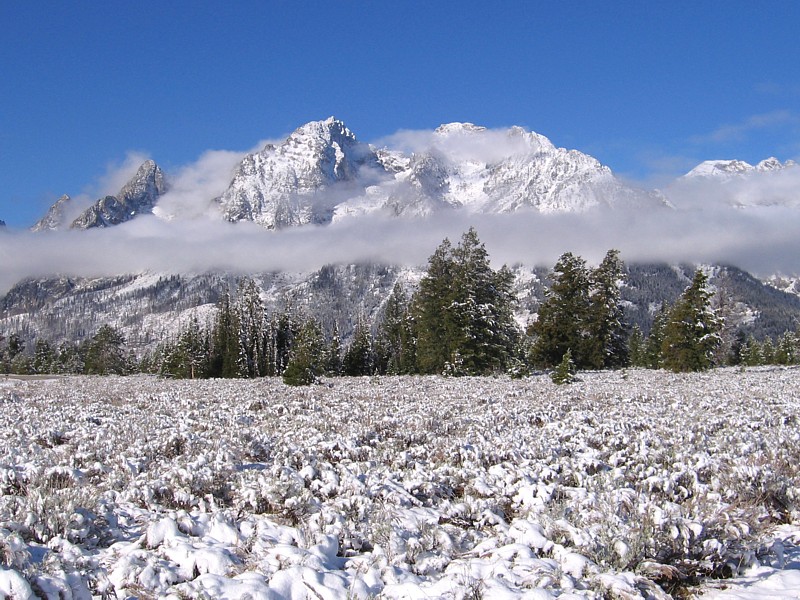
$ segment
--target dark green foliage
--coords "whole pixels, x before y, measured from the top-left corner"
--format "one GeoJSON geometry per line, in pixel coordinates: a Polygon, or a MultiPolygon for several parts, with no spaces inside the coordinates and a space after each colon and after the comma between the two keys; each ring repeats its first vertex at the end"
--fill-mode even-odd
{"type": "Polygon", "coordinates": [[[381,312],[375,344],[376,366],[379,373],[386,374],[396,374],[413,373],[416,369],[416,347],[411,316],[409,312],[408,300],[401,286],[397,283],[381,312]]]}
{"type": "Polygon", "coordinates": [[[663,302],[653,320],[651,330],[645,345],[645,362],[644,366],[654,369],[659,369],[662,365],[662,349],[666,326],[669,318],[669,306],[663,302]]]}
{"type": "Polygon", "coordinates": [[[112,374],[123,375],[129,373],[131,369],[124,346],[125,340],[121,332],[110,325],[103,325],[91,339],[85,345],[85,364],[84,369],[87,374],[107,375],[112,374]]]}
{"type": "Polygon", "coordinates": [[[372,340],[369,329],[361,317],[357,323],[352,341],[343,358],[342,365],[342,371],[344,375],[353,376],[373,375],[375,364],[372,340]]]}
{"type": "Polygon", "coordinates": [[[476,375],[504,371],[511,356],[518,334],[513,318],[514,297],[512,291],[513,277],[508,269],[504,268],[496,272],[491,269],[488,254],[472,228],[462,236],[461,243],[455,249],[446,238],[430,258],[427,271],[412,301],[411,313],[416,342],[416,360],[419,373],[444,373],[476,375]]]}
{"type": "Polygon", "coordinates": [[[576,379],[575,375],[576,371],[575,364],[572,358],[571,350],[568,349],[555,369],[551,374],[552,381],[558,385],[561,385],[573,383],[576,379]]]}
{"type": "Polygon", "coordinates": [[[634,325],[628,340],[628,348],[629,364],[634,367],[648,367],[646,359],[646,350],[645,341],[641,331],[638,325],[634,325]]]}
{"type": "Polygon", "coordinates": [[[628,364],[627,328],[625,323],[621,299],[620,287],[625,278],[625,267],[619,256],[619,252],[613,249],[608,251],[600,265],[590,273],[590,293],[587,323],[589,334],[587,341],[587,353],[586,360],[588,368],[617,368],[628,364]]]}
{"type": "Polygon", "coordinates": [[[627,333],[622,306],[620,287],[625,275],[625,268],[616,250],[610,250],[596,270],[590,270],[583,259],[570,253],[563,254],[554,267],[553,282],[540,308],[538,318],[530,328],[533,335],[532,359],[534,363],[546,368],[551,368],[560,363],[567,350],[578,369],[595,369],[620,367],[628,363],[627,333]]]}
{"type": "Polygon", "coordinates": [[[713,354],[720,342],[719,331],[722,326],[711,307],[710,294],[706,288],[707,278],[703,271],[697,270],[691,284],[684,292],[669,312],[662,343],[662,363],[664,367],[676,372],[705,370],[711,367],[713,354]]]}
{"type": "Polygon", "coordinates": [[[452,245],[446,238],[429,259],[427,272],[420,282],[418,289],[412,300],[412,315],[417,346],[416,356],[418,371],[426,374],[442,372],[446,363],[451,359],[455,343],[453,330],[452,317],[449,313],[448,309],[452,301],[453,291],[454,266],[452,258],[452,245]]]}
{"type": "Polygon", "coordinates": [[[326,374],[333,376],[342,375],[342,348],[341,339],[339,333],[338,325],[334,323],[331,339],[326,352],[324,370],[326,374]]]}
{"type": "Polygon", "coordinates": [[[288,363],[283,373],[283,380],[285,384],[294,386],[309,385],[315,382],[324,370],[324,364],[325,344],[320,327],[315,320],[309,319],[303,325],[299,332],[288,363]]]}
{"type": "Polygon", "coordinates": [[[208,336],[201,328],[197,320],[194,316],[187,326],[179,336],[177,342],[165,351],[159,373],[178,378],[191,379],[200,378],[208,376],[210,355],[208,336]]]}
{"type": "Polygon", "coordinates": [[[53,373],[56,360],[56,353],[48,341],[40,339],[36,343],[34,352],[33,369],[36,373],[42,374],[53,373]]]}
{"type": "Polygon", "coordinates": [[[568,351],[576,364],[583,368],[587,363],[586,343],[588,336],[589,300],[590,281],[588,269],[583,259],[568,252],[561,256],[554,267],[553,282],[539,310],[538,318],[531,327],[535,339],[532,351],[533,362],[545,368],[557,366],[568,351]]]}

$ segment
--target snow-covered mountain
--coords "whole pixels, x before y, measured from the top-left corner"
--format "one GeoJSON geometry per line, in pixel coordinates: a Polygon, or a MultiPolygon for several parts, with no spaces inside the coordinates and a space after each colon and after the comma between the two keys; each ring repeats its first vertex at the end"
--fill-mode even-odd
{"type": "Polygon", "coordinates": [[[260,152],[247,155],[239,165],[230,186],[217,201],[226,221],[252,221],[268,229],[275,229],[312,223],[326,223],[330,221],[336,204],[351,196],[363,192],[364,170],[378,171],[379,166],[376,155],[368,145],[358,142],[355,136],[341,121],[331,118],[324,121],[312,122],[299,128],[278,146],[269,144],[260,152]]]}
{"type": "Polygon", "coordinates": [[[714,202],[737,208],[770,207],[784,207],[795,208],[800,207],[800,166],[795,161],[789,160],[782,162],[772,156],[754,165],[741,160],[712,160],[701,163],[679,179],[667,190],[667,194],[677,206],[688,201],[703,204],[714,202]]]}
{"type": "Polygon", "coordinates": [[[154,161],[148,159],[140,167],[135,175],[120,191],[116,196],[107,196],[99,200],[75,219],[69,227],[76,229],[84,229],[113,226],[130,220],[138,215],[150,213],[155,205],[159,197],[165,193],[167,189],[162,171],[154,161]]]}
{"type": "Polygon", "coordinates": [[[47,212],[30,230],[35,232],[46,231],[53,231],[63,228],[67,220],[68,209],[72,202],[71,197],[65,193],[49,208],[47,212]]]}
{"type": "Polygon", "coordinates": [[[461,209],[479,213],[508,213],[523,209],[544,212],[579,212],[596,207],[664,206],[665,202],[658,193],[632,189],[616,179],[610,170],[588,154],[556,147],[545,137],[516,126],[500,132],[466,123],[451,123],[437,128],[425,145],[410,152],[389,148],[377,148],[358,142],[354,134],[340,121],[333,118],[303,125],[279,145],[267,145],[261,152],[244,157],[228,190],[217,200],[225,218],[230,221],[250,220],[269,229],[312,223],[324,223],[372,213],[423,217],[445,209],[461,209]]]}
{"type": "MultiPolygon", "coordinates": [[[[84,230],[92,228],[113,226],[129,221],[139,215],[151,213],[158,200],[168,190],[163,172],[153,160],[147,160],[138,169],[135,175],[113,196],[105,196],[79,214],[67,227],[74,229],[84,230]]],[[[69,221],[71,198],[65,194],[60,197],[48,210],[46,214],[31,228],[33,232],[64,229],[69,221]]]]}
{"type": "Polygon", "coordinates": [[[686,174],[683,178],[717,178],[725,180],[734,177],[756,173],[766,173],[775,172],[798,167],[797,163],[791,160],[781,163],[776,157],[770,157],[760,162],[754,166],[742,160],[710,160],[702,162],[686,174]]]}
{"type": "Polygon", "coordinates": [[[333,220],[371,212],[382,212],[399,215],[425,216],[444,208],[464,209],[476,213],[509,213],[521,210],[531,210],[544,213],[563,212],[581,212],[595,207],[622,208],[662,206],[666,204],[660,194],[632,188],[619,181],[608,168],[592,157],[578,151],[555,147],[545,136],[517,127],[502,131],[491,130],[468,123],[451,123],[437,128],[425,146],[410,154],[384,149],[378,152],[378,158],[390,178],[368,188],[364,196],[350,200],[336,207],[333,220]]]}

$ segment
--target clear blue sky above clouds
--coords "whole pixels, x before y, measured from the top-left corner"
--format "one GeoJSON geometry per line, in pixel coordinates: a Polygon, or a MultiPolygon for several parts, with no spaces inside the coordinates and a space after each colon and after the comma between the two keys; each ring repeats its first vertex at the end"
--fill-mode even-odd
{"type": "Polygon", "coordinates": [[[363,141],[374,141],[402,129],[432,129],[444,122],[467,121],[491,127],[521,125],[550,137],[554,144],[590,153],[621,175],[654,183],[661,177],[680,175],[703,159],[736,157],[754,163],[773,154],[782,160],[800,157],[800,2],[499,2],[146,1],[62,2],[0,2],[0,217],[12,227],[29,227],[61,193],[80,194],[131,150],[149,155],[168,171],[195,160],[207,149],[246,150],[262,139],[281,137],[307,121],[337,116],[363,141]]]}

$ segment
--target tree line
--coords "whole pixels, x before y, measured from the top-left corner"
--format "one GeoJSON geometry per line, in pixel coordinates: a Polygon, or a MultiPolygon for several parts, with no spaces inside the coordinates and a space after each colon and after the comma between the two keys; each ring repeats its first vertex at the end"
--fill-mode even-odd
{"type": "Polygon", "coordinates": [[[672,305],[662,304],[646,337],[638,327],[628,327],[620,291],[627,270],[617,250],[609,250],[597,268],[590,268],[584,259],[569,252],[562,255],[553,268],[551,284],[533,322],[522,328],[515,320],[514,276],[509,268],[492,269],[488,254],[474,227],[465,232],[456,246],[446,238],[433,253],[417,289],[409,296],[398,283],[372,323],[360,315],[346,348],[335,325],[326,333],[318,320],[291,309],[269,314],[260,297],[260,291],[254,280],[243,277],[235,293],[226,292],[219,301],[213,323],[201,323],[194,316],[176,336],[137,360],[125,348],[122,334],[107,324],[82,344],[63,344],[57,348],[40,339],[32,352],[26,352],[18,336],[11,335],[0,349],[0,363],[5,372],[117,374],[144,372],[179,378],[248,378],[280,375],[288,385],[310,384],[321,376],[391,374],[487,375],[501,373],[524,376],[538,370],[553,370],[554,381],[567,382],[574,371],[636,367],[689,371],[703,370],[718,365],[797,364],[798,335],[788,332],[776,341],[737,337],[726,355],[720,352],[723,321],[713,308],[706,275],[697,269],[690,284],[672,305]]]}

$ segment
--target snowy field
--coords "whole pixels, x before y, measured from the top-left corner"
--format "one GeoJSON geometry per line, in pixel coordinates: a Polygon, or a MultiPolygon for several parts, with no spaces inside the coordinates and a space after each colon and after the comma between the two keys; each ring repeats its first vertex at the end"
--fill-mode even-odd
{"type": "Polygon", "coordinates": [[[148,376],[0,381],[0,598],[292,598],[686,598],[702,593],[715,598],[797,598],[800,585],[800,476],[800,369],[733,369],[686,375],[641,370],[582,374],[580,383],[558,387],[545,375],[522,380],[418,377],[333,379],[309,388],[287,388],[280,380],[166,381],[148,376]]]}

